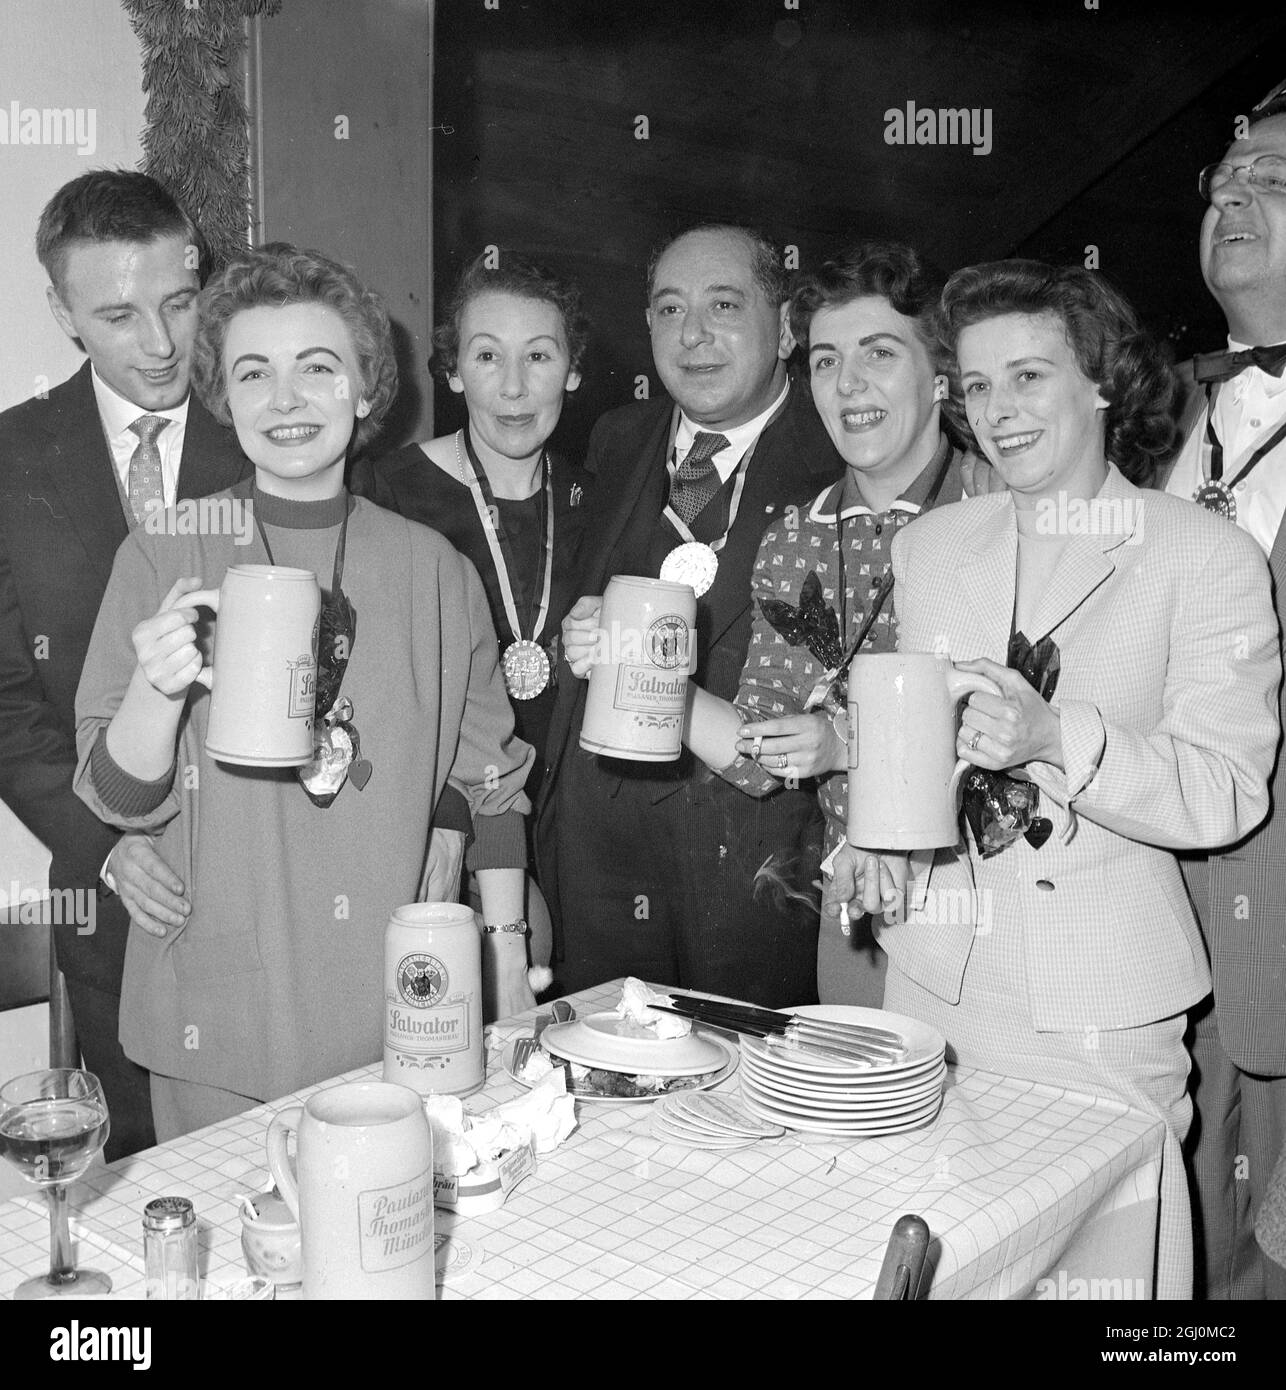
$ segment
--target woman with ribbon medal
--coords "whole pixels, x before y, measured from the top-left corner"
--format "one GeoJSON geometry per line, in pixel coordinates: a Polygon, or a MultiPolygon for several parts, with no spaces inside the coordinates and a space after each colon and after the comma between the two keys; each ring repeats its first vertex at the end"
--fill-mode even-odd
{"type": "MultiPolygon", "coordinates": [[[[692,687],[686,734],[690,747],[724,778],[754,795],[768,795],[787,779],[814,778],[826,821],[826,850],[833,853],[844,840],[847,805],[845,704],[848,663],[857,652],[892,651],[896,644],[888,554],[895,535],[924,510],[961,499],[960,454],[944,430],[941,406],[947,387],[932,326],[942,281],[907,245],[865,241],[800,279],[790,303],[791,332],[807,354],[812,395],[821,418],[848,467],[844,479],[774,521],[764,533],[753,577],[757,614],[735,705],[692,687]]],[[[818,990],[821,1001],[880,1006],[886,964],[866,917],[850,926],[824,918],[818,947],[818,990]]]]}
{"type": "MultiPolygon", "coordinates": [[[[472,566],[438,534],[349,495],[343,481],[349,453],[371,438],[397,390],[392,344],[385,309],[347,269],[314,253],[277,244],[243,254],[208,285],[201,297],[193,382],[216,417],[233,425],[256,476],[225,495],[232,527],[137,529],[121,547],[93,637],[78,698],[79,793],[105,821],[151,833],[190,889],[191,911],[184,926],[152,935],[134,925],[128,944],[120,1023],[125,1052],[150,1070],[158,1136],[165,1139],[381,1057],[384,925],[392,909],[420,897],[435,806],[449,781],[464,797],[495,864],[520,864],[531,750],[515,737],[484,591],[472,566]],[[230,565],[270,564],[314,572],[322,588],[312,763],[304,768],[239,766],[219,761],[204,747],[210,702],[206,667],[221,620],[207,617],[230,565]]],[[[523,869],[502,866],[479,873],[485,919],[483,1012],[496,1017],[531,1005],[524,934],[507,929],[522,918],[523,869]]]]}
{"type": "MultiPolygon", "coordinates": [[[[459,430],[357,465],[351,478],[354,492],[441,532],[475,564],[486,589],[499,641],[500,662],[519,736],[536,750],[526,790],[534,805],[545,770],[545,745],[554,703],[560,619],[575,597],[570,581],[580,534],[581,504],[590,476],[547,446],[568,394],[577,388],[587,333],[577,289],[542,267],[505,250],[473,260],[458,281],[434,337],[434,369],[454,393],[463,397],[467,420],[459,430]]],[[[553,940],[547,908],[533,879],[527,888],[533,959],[547,963],[553,940]]]]}
{"type": "Polygon", "coordinates": [[[1119,1099],[1166,1122],[1156,1294],[1169,1299],[1191,1297],[1191,1219],[1180,1147],[1191,1119],[1184,1011],[1210,991],[1210,972],[1175,852],[1234,843],[1262,821],[1278,729],[1279,642],[1264,554],[1251,538],[1183,499],[1134,486],[1172,441],[1172,373],[1122,297],[1091,271],[1012,260],[961,270],[946,285],[939,319],[956,405],[1006,490],[940,509],[909,528],[892,547],[900,649],[939,651],[994,682],[1000,693],[973,693],[962,717],[956,752],[978,771],[966,781],[963,842],[910,875],[905,857],[849,848],[837,857],[832,897],[888,910],[880,938],[890,957],[887,1006],[935,1025],[961,1064],[1119,1099]]]}

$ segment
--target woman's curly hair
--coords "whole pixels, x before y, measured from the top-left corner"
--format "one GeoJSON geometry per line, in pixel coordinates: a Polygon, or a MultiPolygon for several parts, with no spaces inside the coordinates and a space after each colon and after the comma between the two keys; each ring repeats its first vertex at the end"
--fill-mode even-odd
{"type": "Polygon", "coordinates": [[[948,410],[968,436],[971,432],[965,412],[957,354],[960,334],[965,327],[1007,314],[1052,314],[1060,320],[1081,373],[1097,386],[1105,402],[1105,454],[1130,481],[1149,482],[1155,463],[1170,453],[1176,436],[1174,408],[1178,392],[1177,379],[1154,339],[1143,329],[1130,303],[1101,276],[1080,266],[1056,267],[1038,261],[1013,259],[964,268],[954,273],[945,285],[937,318],[937,331],[952,386],[948,410]]]}
{"type": "Polygon", "coordinates": [[[457,372],[461,322],[467,304],[476,296],[487,293],[504,293],[551,305],[560,313],[571,371],[580,371],[588,340],[588,323],[583,311],[580,291],[574,283],[560,278],[546,267],[501,247],[492,257],[482,252],[465,268],[456,282],[446,306],[445,317],[434,329],[431,368],[443,381],[457,372]]]}
{"type": "Polygon", "coordinates": [[[935,331],[935,315],[945,276],[908,245],[892,241],[868,240],[856,243],[825,262],[816,270],[800,272],[794,282],[788,305],[792,335],[803,350],[808,351],[811,320],[823,308],[842,306],[863,297],[884,297],[896,311],[914,322],[918,335],[937,369],[940,350],[935,331]]]}
{"type": "Polygon", "coordinates": [[[361,377],[360,396],[371,406],[368,414],[356,421],[350,453],[357,454],[376,434],[397,392],[397,371],[388,317],[380,297],[363,286],[351,269],[312,250],[305,250],[277,241],[239,255],[206,285],[199,298],[199,320],[194,347],[192,377],[194,386],[210,413],[224,425],[232,424],[223,361],[223,348],[230,322],[239,312],[258,307],[281,307],[292,304],[321,303],[335,310],[345,323],[352,340],[361,377]]]}

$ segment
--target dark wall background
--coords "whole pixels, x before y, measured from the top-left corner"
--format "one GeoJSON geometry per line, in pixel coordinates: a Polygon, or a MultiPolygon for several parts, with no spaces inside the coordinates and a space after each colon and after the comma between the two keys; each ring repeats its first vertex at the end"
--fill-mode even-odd
{"type": "MultiPolygon", "coordinates": [[[[637,374],[655,381],[644,320],[643,268],[652,245],[687,223],[713,217],[757,223],[797,248],[804,266],[859,235],[909,240],[946,268],[1014,254],[1082,261],[1086,245],[1179,355],[1222,339],[1221,321],[1201,282],[1195,246],[1202,210],[1195,177],[1232,139],[1233,122],[1286,73],[1286,19],[1276,7],[1236,0],[1203,9],[1152,0],[1104,0],[1093,10],[1082,0],[947,5],[918,0],[776,0],[496,0],[440,0],[436,20],[434,227],[436,299],[442,304],[457,270],[486,244],[507,245],[549,262],[581,283],[595,328],[585,382],[559,428],[559,443],[579,451],[597,413],[632,397],[637,374]],[[961,147],[886,144],[885,110],[922,107],[990,110],[993,148],[985,157],[961,147]],[[638,116],[648,118],[648,140],[635,138],[638,116]]],[[[438,391],[436,429],[453,429],[463,417],[456,398],[438,391]]]]}

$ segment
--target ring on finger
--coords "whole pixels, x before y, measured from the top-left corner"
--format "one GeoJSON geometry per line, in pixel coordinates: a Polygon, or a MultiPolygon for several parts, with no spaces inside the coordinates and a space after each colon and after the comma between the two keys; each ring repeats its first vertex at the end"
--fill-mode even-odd
{"type": "Polygon", "coordinates": [[[970,751],[976,751],[982,735],[982,730],[976,730],[967,745],[970,751]]]}

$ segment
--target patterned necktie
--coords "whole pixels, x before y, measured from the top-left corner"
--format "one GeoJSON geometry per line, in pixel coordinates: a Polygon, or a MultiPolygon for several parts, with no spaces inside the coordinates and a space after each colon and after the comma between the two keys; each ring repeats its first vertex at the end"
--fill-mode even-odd
{"type": "Polygon", "coordinates": [[[712,456],[728,446],[729,440],[723,435],[698,430],[683,463],[676,469],[671,486],[670,506],[687,526],[700,514],[719,490],[721,482],[712,456]]]}
{"type": "Polygon", "coordinates": [[[1240,351],[1227,351],[1194,355],[1194,377],[1197,382],[1217,382],[1230,379],[1248,367],[1255,366],[1267,374],[1281,377],[1286,366],[1286,343],[1267,347],[1254,347],[1240,351]]]}
{"type": "Polygon", "coordinates": [[[156,442],[158,434],[172,422],[168,419],[153,415],[144,415],[129,425],[129,430],[138,436],[139,441],[130,460],[128,478],[128,500],[136,523],[141,525],[153,501],[164,506],[164,492],[160,450],[156,442]]]}

